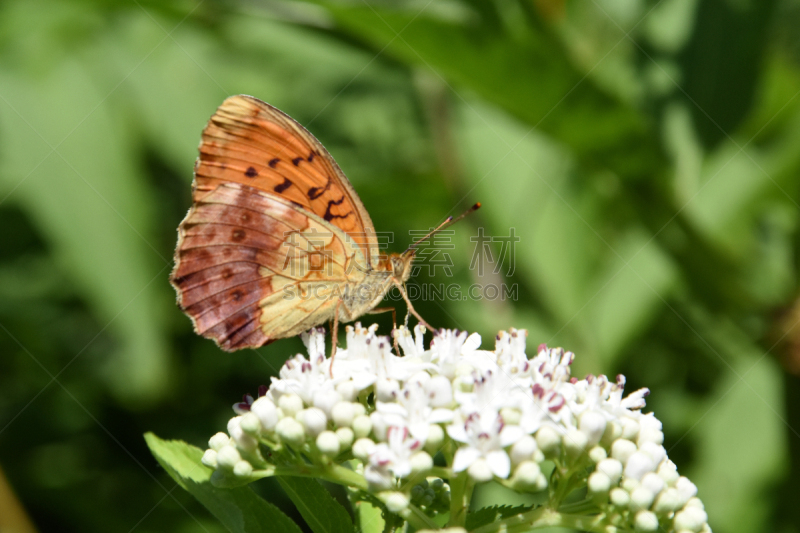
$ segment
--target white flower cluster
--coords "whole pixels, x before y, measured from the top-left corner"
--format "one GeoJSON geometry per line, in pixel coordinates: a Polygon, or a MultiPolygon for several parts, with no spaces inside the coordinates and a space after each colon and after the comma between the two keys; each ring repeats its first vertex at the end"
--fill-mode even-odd
{"type": "Polygon", "coordinates": [[[348,326],[346,348],[338,348],[333,364],[325,355],[325,335],[321,327],[302,335],[310,357],[298,355],[286,362],[267,390],[233,407],[238,415],[229,421],[228,434],[218,433],[210,441],[202,462],[216,469],[220,477],[253,479],[274,473],[275,465],[298,464],[323,468],[334,463],[358,476],[366,490],[379,495],[389,509],[397,513],[408,507],[415,485],[423,480],[443,477],[451,481],[464,472],[474,483],[495,480],[519,491],[541,491],[549,488],[549,480],[558,479],[558,485],[577,480],[588,486],[589,496],[609,527],[634,528],[641,531],[710,532],[702,503],[695,496],[697,487],[679,474],[664,450],[661,423],[651,414],[642,414],[648,389],[641,389],[623,398],[624,376],[612,381],[601,375],[578,380],[570,375],[573,353],[540,345],[532,359],[526,355],[526,331],[513,329],[498,334],[494,351],[480,350],[480,335],[450,330],[437,330],[427,350],[423,342],[424,328],[394,330],[395,340],[405,355],[395,355],[391,339],[376,335],[377,324],[367,328],[348,326]],[[270,451],[266,460],[261,449],[270,451]]]}

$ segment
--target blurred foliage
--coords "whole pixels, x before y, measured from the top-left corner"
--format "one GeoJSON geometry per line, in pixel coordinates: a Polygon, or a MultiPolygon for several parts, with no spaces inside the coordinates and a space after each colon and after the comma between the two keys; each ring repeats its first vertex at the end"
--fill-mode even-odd
{"type": "MultiPolygon", "coordinates": [[[[454,228],[451,275],[423,268],[415,283],[457,284],[517,284],[517,300],[440,298],[417,305],[432,324],[479,331],[491,348],[494,332],[510,326],[529,329],[529,347],[545,342],[576,351],[578,372],[625,373],[630,387],[650,386],[649,406],[664,422],[669,454],[698,485],[715,532],[800,531],[800,343],[798,291],[800,130],[800,4],[797,0],[450,0],[274,2],[199,1],[153,2],[7,0],[0,7],[0,465],[40,531],[222,531],[219,523],[160,470],[141,437],[146,430],[200,445],[226,423],[232,402],[266,382],[286,357],[301,349],[298,340],[285,340],[258,350],[227,355],[194,334],[176,305],[168,280],[177,226],[189,206],[191,172],[201,129],[218,104],[236,92],[256,95],[290,114],[319,137],[351,178],[380,232],[393,232],[397,252],[411,241],[409,230],[426,229],[478,200],[485,208],[454,228]],[[506,253],[504,267],[479,274],[473,261],[479,226],[490,236],[519,236],[513,258],[495,241],[492,257],[506,253]]],[[[276,483],[264,482],[254,488],[301,521],[276,483]]],[[[477,505],[517,504],[490,486],[476,496],[477,505]]],[[[390,317],[377,316],[387,334],[390,317]]]]}

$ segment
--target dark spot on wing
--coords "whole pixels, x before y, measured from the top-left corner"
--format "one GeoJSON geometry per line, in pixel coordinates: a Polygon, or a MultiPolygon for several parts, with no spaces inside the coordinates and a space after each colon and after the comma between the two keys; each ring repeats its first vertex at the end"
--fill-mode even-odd
{"type": "Polygon", "coordinates": [[[242,298],[243,294],[243,293],[240,289],[236,289],[231,293],[231,297],[232,297],[234,301],[238,301],[242,298]]]}
{"type": "Polygon", "coordinates": [[[251,220],[251,216],[247,213],[243,213],[240,218],[242,222],[243,223],[247,223],[251,220]]]}
{"type": "Polygon", "coordinates": [[[292,159],[292,163],[296,166],[299,166],[300,162],[301,162],[305,159],[301,157],[297,157],[297,158],[292,159]]]}
{"type": "Polygon", "coordinates": [[[316,154],[312,151],[306,160],[310,163],[312,162],[316,154]]]}
{"type": "Polygon", "coordinates": [[[246,232],[244,230],[240,229],[235,229],[232,233],[232,240],[235,242],[240,242],[244,240],[246,236],[246,232]]]}
{"type": "Polygon", "coordinates": [[[278,158],[272,158],[268,163],[268,164],[271,168],[275,168],[280,161],[280,159],[278,158]]]}
{"type": "Polygon", "coordinates": [[[328,176],[326,184],[324,188],[318,187],[313,187],[308,190],[307,196],[312,200],[319,198],[324,192],[328,190],[332,182],[331,178],[328,176]]]}
{"type": "Polygon", "coordinates": [[[229,268],[227,268],[222,271],[222,278],[224,279],[228,279],[233,276],[233,271],[229,268]]]}
{"type": "Polygon", "coordinates": [[[255,168],[251,166],[245,171],[245,175],[250,178],[253,178],[258,176],[258,172],[255,168]]]}
{"type": "Polygon", "coordinates": [[[328,203],[327,208],[325,214],[323,218],[329,222],[335,218],[345,218],[351,215],[353,212],[349,211],[344,215],[336,215],[331,213],[332,206],[342,204],[345,198],[343,195],[338,201],[330,200],[328,203]]]}
{"type": "Polygon", "coordinates": [[[284,178],[284,182],[280,184],[275,186],[274,189],[275,192],[281,193],[287,189],[293,184],[288,178],[284,178]]]}

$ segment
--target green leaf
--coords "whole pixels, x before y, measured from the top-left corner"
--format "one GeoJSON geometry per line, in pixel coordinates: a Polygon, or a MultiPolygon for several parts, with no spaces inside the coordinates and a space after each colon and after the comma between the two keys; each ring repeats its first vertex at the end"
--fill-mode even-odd
{"type": "Polygon", "coordinates": [[[345,508],[335,501],[327,490],[315,479],[299,477],[279,476],[277,478],[284,490],[291,499],[306,522],[314,533],[351,533],[353,529],[353,523],[345,508]]]}
{"type": "Polygon", "coordinates": [[[258,496],[249,488],[221,489],[213,486],[210,481],[213,471],[200,462],[203,452],[198,448],[181,441],[168,441],[162,440],[152,433],[146,433],[145,439],[153,455],[175,481],[196,498],[230,531],[236,533],[264,533],[277,531],[291,533],[300,533],[300,528],[276,507],[258,496]]]}
{"type": "Polygon", "coordinates": [[[0,68],[0,84],[3,88],[0,127],[0,135],[4,140],[0,153],[0,200],[17,203],[27,214],[52,247],[56,268],[62,267],[91,307],[99,322],[108,328],[118,343],[118,349],[106,356],[101,371],[115,395],[129,403],[154,401],[168,389],[168,352],[163,332],[165,306],[173,297],[166,281],[172,261],[155,246],[152,223],[158,213],[153,210],[153,197],[137,166],[130,132],[115,109],[105,98],[108,89],[98,90],[92,77],[91,62],[74,61],[62,63],[37,77],[0,68]]]}
{"type": "Polygon", "coordinates": [[[563,46],[549,34],[531,25],[518,35],[498,30],[489,22],[468,16],[456,21],[440,18],[424,9],[399,10],[370,5],[336,3],[325,0],[316,0],[328,9],[342,29],[370,43],[374,49],[395,57],[408,64],[437,71],[458,94],[465,88],[504,108],[538,130],[546,132],[574,149],[581,159],[594,163],[598,161],[625,177],[640,177],[661,163],[661,155],[651,128],[642,115],[600,90],[587,78],[587,74],[574,67],[563,46]]]}
{"type": "Polygon", "coordinates": [[[501,519],[507,518],[516,514],[523,513],[530,510],[531,506],[522,505],[516,506],[505,506],[499,506],[485,507],[467,515],[465,528],[469,531],[501,519]]]}

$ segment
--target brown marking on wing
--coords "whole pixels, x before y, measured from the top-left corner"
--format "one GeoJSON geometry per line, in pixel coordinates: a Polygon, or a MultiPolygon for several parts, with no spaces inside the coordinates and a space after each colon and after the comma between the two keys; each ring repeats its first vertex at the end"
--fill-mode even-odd
{"type": "Polygon", "coordinates": [[[287,177],[284,182],[274,187],[273,190],[278,193],[282,193],[287,189],[293,184],[287,177]]]}
{"type": "MultiPolygon", "coordinates": [[[[227,184],[218,187],[198,200],[179,227],[179,244],[176,253],[176,267],[170,279],[177,292],[179,305],[191,318],[197,332],[216,341],[221,348],[229,351],[247,347],[258,347],[270,340],[296,334],[289,322],[282,322],[279,315],[265,321],[264,312],[274,313],[277,307],[265,310],[263,302],[269,299],[284,300],[283,287],[323,282],[340,283],[328,273],[332,268],[343,281],[346,263],[355,251],[347,252],[345,243],[319,221],[287,201],[240,184],[227,184]],[[275,318],[287,327],[276,327],[275,318]]],[[[283,302],[292,314],[301,313],[303,302],[283,302]]],[[[309,317],[312,321],[321,318],[318,313],[309,317]]]]}
{"type": "Polygon", "coordinates": [[[195,183],[193,195],[196,202],[222,183],[242,183],[270,194],[277,194],[322,217],[329,213],[331,222],[351,236],[369,260],[377,248],[374,228],[366,210],[344,174],[324,147],[305,129],[289,117],[273,107],[252,97],[238,95],[227,99],[214,114],[203,132],[199,158],[195,166],[195,183]]]}

